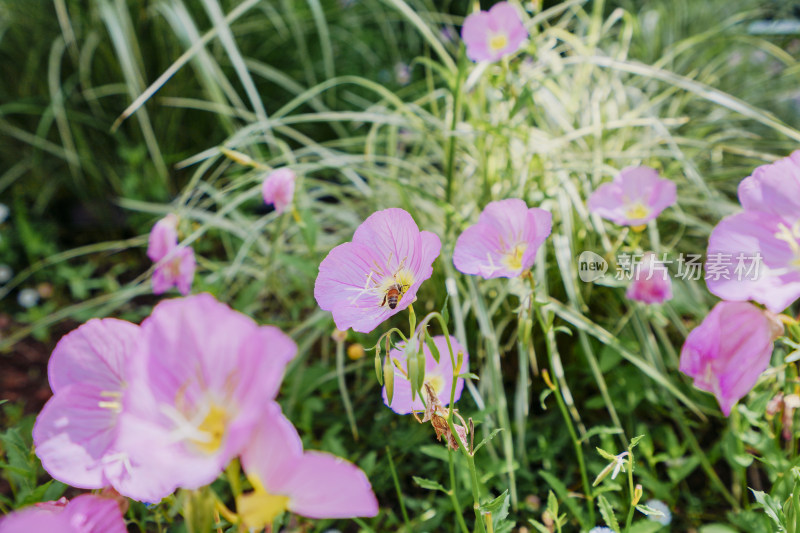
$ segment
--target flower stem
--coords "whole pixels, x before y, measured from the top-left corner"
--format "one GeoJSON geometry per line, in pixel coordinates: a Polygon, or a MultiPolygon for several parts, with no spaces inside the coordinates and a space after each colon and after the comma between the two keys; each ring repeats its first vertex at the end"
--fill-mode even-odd
{"type": "Polygon", "coordinates": [[[344,345],[344,341],[336,341],[336,369],[340,393],[354,439],[358,441],[358,431],[351,402],[347,390],[345,379],[344,359],[345,355],[344,345]]]}
{"type": "Polygon", "coordinates": [[[450,483],[451,487],[449,492],[454,508],[457,520],[463,533],[470,533],[461,511],[461,506],[458,500],[457,493],[457,488],[454,465],[453,449],[448,449],[448,456],[450,479],[450,483]]]}
{"type": "MultiPolygon", "coordinates": [[[[445,200],[448,205],[452,207],[453,182],[455,159],[456,140],[455,131],[457,126],[460,113],[462,93],[462,85],[465,68],[459,51],[457,76],[452,91],[454,100],[449,135],[447,150],[446,183],[446,189],[445,200]]],[[[446,234],[449,233],[449,229],[451,221],[451,210],[448,210],[446,218],[446,234]]]]}
{"type": "Polygon", "coordinates": [[[411,524],[409,518],[404,502],[403,496],[390,450],[389,446],[386,446],[386,452],[391,474],[393,479],[398,498],[399,503],[405,524],[408,531],[412,530],[411,524]]]}

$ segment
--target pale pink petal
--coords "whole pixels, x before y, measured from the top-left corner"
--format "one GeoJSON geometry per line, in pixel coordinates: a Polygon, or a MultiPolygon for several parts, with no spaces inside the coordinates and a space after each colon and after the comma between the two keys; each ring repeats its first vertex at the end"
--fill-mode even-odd
{"type": "Polygon", "coordinates": [[[176,215],[169,214],[156,223],[151,230],[149,237],[147,255],[153,262],[157,262],[162,259],[177,246],[178,242],[177,225],[178,221],[176,215]]]}
{"type": "Polygon", "coordinates": [[[680,370],[694,379],[694,385],[715,395],[724,414],[728,416],[733,405],[750,391],[769,364],[773,348],[773,339],[776,332],[765,313],[751,304],[743,302],[719,302],[703,322],[689,334],[681,351],[680,370]]]}
{"type": "Polygon", "coordinates": [[[117,436],[116,421],[117,416],[114,411],[99,407],[100,402],[111,400],[102,395],[102,390],[90,384],[75,384],[61,390],[48,401],[38,416],[32,432],[37,455],[41,460],[43,468],[55,479],[78,488],[93,489],[101,488],[106,485],[103,473],[103,457],[113,445],[117,436]]]}
{"type": "MultiPolygon", "coordinates": [[[[449,405],[454,373],[453,365],[448,348],[446,339],[443,335],[433,336],[433,341],[439,352],[440,358],[437,363],[427,345],[423,348],[426,359],[426,380],[436,388],[437,395],[443,406],[449,405]]],[[[411,399],[411,384],[400,369],[394,367],[395,373],[392,402],[389,404],[385,385],[382,390],[383,403],[399,414],[408,414],[415,410],[420,411],[424,410],[424,406],[417,393],[414,400],[411,399]]],[[[451,338],[453,357],[457,363],[458,351],[462,352],[463,356],[460,374],[469,373],[469,355],[459,342],[451,338]]],[[[403,349],[394,349],[390,353],[391,359],[396,360],[404,371],[406,367],[406,356],[403,349]]],[[[464,385],[464,379],[460,377],[457,381],[454,399],[458,401],[462,393],[464,385]]]]}
{"type": "Polygon", "coordinates": [[[293,171],[287,168],[280,168],[270,173],[265,180],[262,187],[262,193],[265,203],[273,205],[278,213],[283,212],[291,204],[294,194],[296,177],[293,171]]]}
{"type": "Polygon", "coordinates": [[[268,492],[274,494],[287,494],[287,485],[292,473],[303,454],[302,442],[296,430],[289,420],[281,413],[280,407],[271,401],[264,410],[260,422],[255,429],[248,444],[244,449],[241,456],[242,466],[248,475],[255,475],[268,492]]]}
{"type": "Polygon", "coordinates": [[[707,276],[706,282],[710,291],[714,294],[727,300],[740,301],[753,300],[763,304],[773,312],[781,312],[800,296],[800,274],[791,271],[791,262],[793,256],[787,244],[775,238],[777,219],[767,214],[745,212],[726,217],[713,229],[709,239],[707,258],[730,256],[730,262],[719,262],[720,276],[707,276]],[[755,257],[761,257],[762,264],[752,265],[755,257]],[[739,262],[744,265],[740,269],[739,262]],[[781,273],[788,269],[788,273],[781,273]]]}
{"type": "Polygon", "coordinates": [[[378,504],[368,479],[362,470],[351,463],[333,455],[321,452],[305,452],[298,462],[284,485],[285,494],[289,496],[289,511],[314,519],[333,518],[370,517],[378,514],[378,504]]]}
{"type": "Polygon", "coordinates": [[[453,255],[454,264],[458,270],[466,274],[479,275],[485,278],[508,277],[516,277],[533,265],[537,251],[550,234],[552,225],[552,217],[550,213],[538,208],[528,208],[524,201],[517,199],[507,199],[489,203],[480,215],[478,223],[469,227],[458,237],[453,255]],[[519,251],[523,252],[518,258],[519,268],[512,268],[507,258],[519,251]]]}
{"type": "Polygon", "coordinates": [[[611,183],[606,183],[597,188],[588,199],[587,204],[589,211],[620,225],[640,226],[656,218],[663,210],[675,203],[677,187],[672,181],[658,177],[657,170],[644,166],[638,167],[627,167],[618,174],[611,183]],[[646,210],[644,216],[638,217],[632,215],[642,208],[646,210]]]}
{"type": "Polygon", "coordinates": [[[153,274],[153,292],[156,294],[162,294],[174,286],[184,295],[187,295],[191,290],[196,265],[195,260],[194,253],[191,247],[177,246],[163,258],[156,268],[153,274]]]}
{"type": "Polygon", "coordinates": [[[659,304],[672,298],[672,280],[666,267],[661,263],[657,261],[654,253],[646,253],[642,259],[634,268],[633,278],[626,292],[626,298],[649,304],[659,304]]]}
{"type": "Polygon", "coordinates": [[[48,363],[48,376],[51,388],[54,393],[71,384],[78,383],[90,384],[111,391],[120,390],[124,379],[124,369],[127,359],[135,351],[139,338],[139,326],[122,320],[108,318],[90,320],[62,338],[56,346],[48,363]]]}
{"type": "Polygon", "coordinates": [[[65,508],[61,515],[69,524],[76,533],[127,533],[127,529],[118,504],[115,500],[88,494],[75,497],[65,508]]]}
{"type": "Polygon", "coordinates": [[[56,513],[48,510],[44,510],[31,506],[20,510],[13,512],[6,516],[0,518],[0,533],[32,533],[36,532],[59,533],[77,533],[71,528],[66,520],[62,517],[60,512],[56,513]]]}
{"type": "Polygon", "coordinates": [[[367,333],[389,317],[402,311],[412,303],[419,287],[432,273],[432,264],[441,247],[438,237],[427,232],[420,232],[412,217],[401,209],[394,208],[375,212],[356,229],[352,242],[336,246],[321,263],[314,290],[317,301],[322,309],[331,311],[338,329],[345,330],[352,327],[356,331],[367,333]],[[386,294],[390,287],[401,282],[406,287],[395,308],[391,309],[386,303],[386,294]]]}
{"type": "Polygon", "coordinates": [[[487,40],[489,29],[490,18],[487,12],[480,11],[470,15],[466,18],[462,27],[461,35],[466,47],[466,53],[469,59],[475,62],[492,59],[492,54],[489,49],[487,40]]]}
{"type": "Polygon", "coordinates": [[[754,170],[752,175],[741,182],[738,190],[740,203],[746,211],[755,211],[778,216],[793,221],[797,219],[800,211],[800,151],[795,151],[788,157],[779,160],[771,164],[759,166],[754,170]]]}

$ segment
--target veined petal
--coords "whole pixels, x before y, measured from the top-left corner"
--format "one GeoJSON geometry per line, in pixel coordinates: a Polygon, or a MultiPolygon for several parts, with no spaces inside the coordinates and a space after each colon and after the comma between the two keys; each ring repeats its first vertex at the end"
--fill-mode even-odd
{"type": "Polygon", "coordinates": [[[110,391],[120,390],[125,379],[125,367],[127,360],[136,349],[138,344],[140,335],[139,326],[122,320],[107,318],[90,320],[65,336],[59,341],[50,358],[48,365],[48,376],[51,388],[55,393],[67,386],[77,383],[89,384],[110,391]]]}

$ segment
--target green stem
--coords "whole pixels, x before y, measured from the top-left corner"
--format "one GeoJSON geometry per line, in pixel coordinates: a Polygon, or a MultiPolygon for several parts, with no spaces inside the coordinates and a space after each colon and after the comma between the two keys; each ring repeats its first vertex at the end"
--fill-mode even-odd
{"type": "Polygon", "coordinates": [[[559,409],[565,422],[573,444],[577,458],[584,492],[587,501],[589,513],[589,522],[593,524],[595,520],[595,513],[593,499],[588,478],[581,442],[578,438],[572,419],[569,414],[561,392],[560,381],[558,376],[554,369],[555,348],[554,345],[555,340],[551,328],[547,325],[543,315],[539,307],[535,305],[535,311],[541,327],[545,335],[545,342],[548,358],[548,364],[550,369],[551,379],[555,388],[554,393],[559,409]]]}
{"type": "Polygon", "coordinates": [[[344,361],[345,353],[343,341],[336,341],[336,369],[339,389],[343,404],[345,408],[348,420],[354,439],[358,441],[358,431],[351,402],[347,390],[345,379],[345,365],[344,361]]]}
{"type": "MultiPolygon", "coordinates": [[[[447,149],[446,188],[445,200],[448,205],[453,206],[452,201],[453,181],[455,161],[456,137],[455,132],[457,125],[460,112],[462,93],[462,84],[464,72],[464,64],[460,57],[463,47],[461,47],[459,53],[457,77],[452,90],[454,101],[450,127],[449,132],[449,139],[447,149]]],[[[449,234],[449,229],[451,221],[451,210],[448,210],[446,221],[446,235],[449,234]]]]}
{"type": "Polygon", "coordinates": [[[400,485],[389,446],[386,446],[386,452],[392,477],[398,497],[398,499],[405,524],[408,531],[412,530],[411,524],[409,518],[404,502],[404,500],[400,485]]]}
{"type": "Polygon", "coordinates": [[[634,455],[632,449],[629,448],[627,473],[630,496],[631,500],[630,499],[631,504],[629,508],[626,520],[625,532],[628,533],[630,528],[635,510],[634,500],[635,490],[633,481],[634,455]]]}
{"type": "Polygon", "coordinates": [[[470,470],[471,484],[474,502],[474,510],[476,517],[476,522],[478,526],[478,531],[481,533],[485,533],[485,528],[482,514],[480,510],[480,496],[478,490],[479,483],[478,481],[477,474],[474,462],[474,457],[469,453],[464,453],[467,459],[469,470],[470,470]]]}
{"type": "Polygon", "coordinates": [[[449,492],[454,508],[457,520],[463,533],[470,533],[461,511],[461,506],[458,500],[457,493],[457,488],[455,476],[453,450],[448,448],[448,456],[449,468],[451,487],[449,492]]]}

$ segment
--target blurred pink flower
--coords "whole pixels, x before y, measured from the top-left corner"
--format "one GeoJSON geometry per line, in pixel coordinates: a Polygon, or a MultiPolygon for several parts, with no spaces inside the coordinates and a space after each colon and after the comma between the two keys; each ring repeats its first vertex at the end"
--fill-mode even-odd
{"type": "Polygon", "coordinates": [[[420,232],[411,215],[402,209],[392,208],[373,213],[356,230],[352,241],[333,248],[320,265],[314,291],[315,298],[322,309],[332,312],[336,327],[343,331],[351,327],[357,332],[368,333],[388,318],[408,307],[414,300],[420,284],[432,275],[432,263],[440,253],[441,245],[438,235],[425,231],[420,232]]]}
{"type": "Polygon", "coordinates": [[[795,151],[790,156],[755,169],[752,175],[739,183],[738,194],[743,212],[726,217],[713,229],[709,239],[706,282],[710,291],[721,298],[736,301],[753,300],[764,305],[773,312],[781,312],[800,297],[800,151],[795,151]]]}
{"type": "Polygon", "coordinates": [[[278,213],[282,213],[291,203],[294,195],[296,175],[290,168],[281,168],[271,172],[264,181],[262,187],[262,192],[265,203],[273,205],[278,213]]]}
{"type": "Polygon", "coordinates": [[[694,379],[694,386],[715,395],[724,414],[728,416],[733,405],[750,391],[769,364],[773,350],[773,340],[783,333],[783,326],[770,314],[749,303],[724,301],[717,304],[699,326],[690,332],[681,351],[679,370],[694,379]]]}
{"type": "Polygon", "coordinates": [[[262,410],[276,397],[287,363],[296,355],[297,347],[293,340],[275,327],[257,325],[253,320],[221,303],[207,293],[160,302],[141,326],[140,348],[130,362],[129,383],[123,399],[124,409],[120,417],[120,443],[131,455],[132,459],[148,467],[150,496],[147,501],[157,501],[179,487],[194,489],[210,483],[221,473],[230,460],[241,452],[261,418],[262,410]]]}
{"type": "Polygon", "coordinates": [[[195,270],[195,258],[192,248],[178,245],[177,218],[174,214],[169,214],[157,222],[151,230],[148,243],[148,257],[157,264],[152,278],[154,294],[162,294],[175,285],[184,296],[190,292],[195,270]]]}
{"type": "MultiPolygon", "coordinates": [[[[442,335],[432,337],[432,339],[441,356],[438,364],[426,344],[423,348],[426,359],[425,372],[425,381],[431,385],[443,406],[449,405],[454,373],[454,369],[449,354],[446,338],[442,335]]],[[[424,411],[425,407],[422,402],[418,393],[412,402],[411,384],[405,374],[406,364],[406,355],[403,349],[393,349],[390,353],[390,358],[397,361],[400,368],[394,366],[393,396],[391,405],[389,404],[385,386],[382,392],[384,403],[398,414],[409,414],[413,411],[424,411]]],[[[455,358],[460,350],[463,354],[463,362],[459,374],[469,373],[469,356],[465,349],[456,340],[451,338],[451,344],[455,358]]],[[[464,385],[464,378],[458,378],[454,398],[456,402],[460,398],[464,385]]]]}
{"type": "Polygon", "coordinates": [[[304,452],[300,438],[291,422],[283,416],[278,406],[273,403],[263,412],[261,421],[241,457],[244,471],[254,488],[252,492],[237,498],[237,511],[247,528],[252,531],[261,530],[283,512],[289,511],[312,519],[366,517],[376,516],[378,512],[378,503],[366,475],[355,465],[331,454],[313,451],[304,452]]]}
{"type": "Polygon", "coordinates": [[[645,166],[625,168],[616,176],[612,182],[603,184],[594,191],[587,202],[589,211],[620,225],[627,225],[635,227],[644,226],[647,222],[656,218],[662,211],[676,202],[676,184],[667,179],[660,178],[656,170],[645,166]]]}
{"type": "Polygon", "coordinates": [[[654,253],[648,251],[634,267],[633,279],[626,291],[626,298],[649,304],[662,303],[672,298],[672,282],[667,267],[662,263],[658,261],[654,253]]]}
{"type": "Polygon", "coordinates": [[[89,494],[83,494],[66,503],[63,499],[56,502],[46,502],[18,510],[0,519],[0,533],[126,533],[127,529],[119,506],[115,500],[89,494]]]}
{"type": "Polygon", "coordinates": [[[487,279],[501,277],[516,277],[533,265],[538,249],[550,234],[552,227],[552,216],[548,211],[538,208],[529,208],[521,199],[507,199],[489,203],[480,215],[478,223],[469,227],[458,237],[453,254],[454,266],[463,273],[482,276],[487,279]]]}
{"type": "Polygon", "coordinates": [[[464,21],[461,34],[466,47],[466,53],[469,59],[476,62],[485,60],[496,61],[503,57],[518,51],[529,34],[522,21],[516,8],[508,2],[500,2],[492,7],[488,12],[480,11],[470,14],[464,21]]]}
{"type": "Polygon", "coordinates": [[[118,420],[122,407],[121,401],[127,378],[127,365],[139,346],[140,329],[137,325],[117,319],[90,320],[61,339],[52,353],[48,365],[49,382],[54,394],[37,417],[33,432],[36,453],[46,471],[54,478],[69,485],[86,489],[97,489],[111,485],[120,493],[135,499],[146,499],[148,474],[131,461],[124,449],[120,448],[118,440],[118,420]]]}

